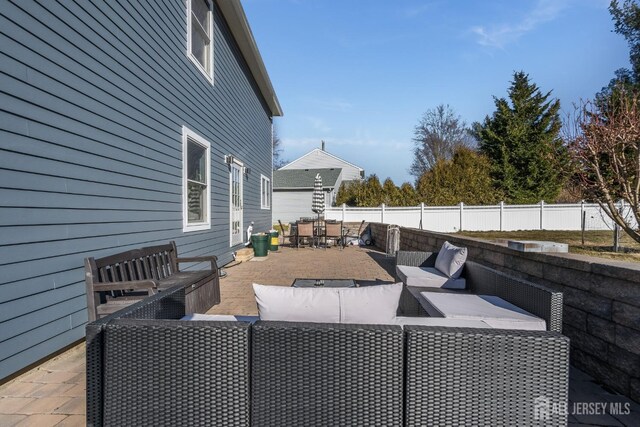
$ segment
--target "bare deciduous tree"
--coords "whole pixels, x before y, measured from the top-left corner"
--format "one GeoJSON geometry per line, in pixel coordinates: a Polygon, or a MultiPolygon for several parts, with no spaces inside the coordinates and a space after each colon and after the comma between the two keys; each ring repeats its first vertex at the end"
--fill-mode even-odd
{"type": "Polygon", "coordinates": [[[440,160],[447,160],[452,158],[455,148],[462,146],[470,146],[472,141],[466,123],[455,112],[450,106],[441,104],[434,109],[427,110],[415,128],[413,141],[415,145],[414,152],[414,160],[409,170],[410,174],[418,179],[425,172],[429,170],[440,160]]]}
{"type": "Polygon", "coordinates": [[[605,105],[588,101],[581,104],[577,109],[572,125],[565,129],[565,139],[570,142],[570,151],[575,162],[580,184],[587,195],[598,203],[610,218],[614,221],[633,239],[640,242],[640,233],[637,225],[640,219],[640,100],[637,93],[630,94],[622,88],[615,102],[611,102],[605,105]],[[620,199],[629,205],[628,215],[620,211],[617,203],[620,199]]]}
{"type": "Polygon", "coordinates": [[[272,132],[272,150],[273,155],[272,160],[273,168],[274,170],[278,169],[283,166],[288,162],[282,158],[282,151],[283,153],[282,142],[278,135],[277,128],[273,125],[272,132]]]}

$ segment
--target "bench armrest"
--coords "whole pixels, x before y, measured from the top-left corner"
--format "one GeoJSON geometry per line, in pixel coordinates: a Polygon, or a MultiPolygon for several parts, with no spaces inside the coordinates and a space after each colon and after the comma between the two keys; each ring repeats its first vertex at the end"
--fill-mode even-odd
{"type": "Polygon", "coordinates": [[[400,265],[420,267],[431,267],[435,266],[435,260],[437,256],[437,252],[404,251],[403,251],[397,251],[396,254],[396,265],[400,265]]]}
{"type": "Polygon", "coordinates": [[[212,271],[217,271],[217,256],[201,256],[199,257],[181,257],[176,259],[176,263],[189,263],[206,262],[210,262],[212,271]]]}
{"type": "Polygon", "coordinates": [[[130,281],[124,281],[105,283],[94,283],[93,288],[94,292],[110,291],[117,290],[126,290],[137,289],[135,290],[149,289],[156,290],[158,286],[158,282],[151,279],[146,280],[130,281]]]}

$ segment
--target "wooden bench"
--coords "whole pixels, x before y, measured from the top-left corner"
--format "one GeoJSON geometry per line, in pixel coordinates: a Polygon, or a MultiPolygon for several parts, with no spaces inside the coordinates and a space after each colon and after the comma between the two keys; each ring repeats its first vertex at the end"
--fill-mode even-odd
{"type": "Polygon", "coordinates": [[[85,275],[89,321],[93,321],[119,310],[139,300],[177,285],[183,285],[185,289],[186,313],[204,313],[220,301],[219,274],[215,256],[178,258],[175,241],[167,244],[136,249],[97,259],[90,257],[85,259],[85,275]],[[202,270],[180,271],[179,263],[200,263],[209,261],[211,269],[202,270]]]}

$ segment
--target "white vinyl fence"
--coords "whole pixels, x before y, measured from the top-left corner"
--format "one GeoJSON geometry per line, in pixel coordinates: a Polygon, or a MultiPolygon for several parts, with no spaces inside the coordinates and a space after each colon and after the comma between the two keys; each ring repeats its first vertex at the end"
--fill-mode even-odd
{"type": "MultiPolygon", "coordinates": [[[[585,230],[613,230],[613,222],[597,204],[580,203],[576,204],[547,204],[541,202],[534,205],[507,205],[503,203],[491,206],[467,206],[462,203],[456,206],[438,206],[396,207],[355,208],[344,205],[325,209],[325,218],[347,222],[379,222],[440,232],[473,231],[555,230],[581,230],[583,220],[585,230]]],[[[631,218],[629,206],[620,205],[621,209],[631,218]]]]}

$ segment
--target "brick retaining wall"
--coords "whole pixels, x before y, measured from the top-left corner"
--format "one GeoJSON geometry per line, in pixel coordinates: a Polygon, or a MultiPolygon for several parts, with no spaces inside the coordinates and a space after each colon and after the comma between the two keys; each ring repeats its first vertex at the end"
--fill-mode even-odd
{"type": "MultiPolygon", "coordinates": [[[[470,259],[516,276],[562,291],[564,295],[564,312],[563,333],[571,339],[571,360],[573,365],[587,372],[608,386],[640,403],[640,264],[614,261],[576,254],[526,253],[515,251],[503,245],[478,239],[409,228],[400,228],[400,250],[437,251],[446,240],[458,246],[468,247],[470,259]]],[[[376,246],[386,250],[386,224],[370,223],[376,246]]]]}

